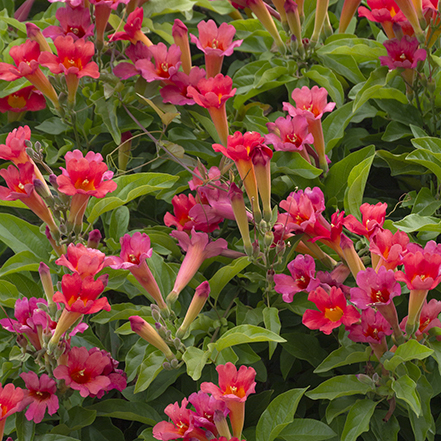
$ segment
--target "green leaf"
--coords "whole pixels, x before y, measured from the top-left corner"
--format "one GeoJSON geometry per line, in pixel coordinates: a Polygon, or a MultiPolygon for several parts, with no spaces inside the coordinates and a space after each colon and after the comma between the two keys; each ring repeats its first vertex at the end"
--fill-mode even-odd
{"type": "Polygon", "coordinates": [[[0,270],[0,277],[1,277],[18,272],[25,271],[38,271],[39,264],[36,260],[36,255],[29,251],[24,251],[14,255],[5,262],[0,270]]]}
{"type": "Polygon", "coordinates": [[[358,84],[367,81],[363,74],[360,70],[359,66],[352,55],[332,54],[322,54],[318,50],[318,55],[324,66],[328,67],[334,71],[347,79],[353,83],[358,84]]]}
{"type": "Polygon", "coordinates": [[[428,380],[422,375],[417,382],[417,392],[420,398],[422,415],[419,416],[413,412],[408,413],[409,418],[415,437],[415,441],[425,441],[426,439],[430,439],[430,434],[436,433],[435,423],[432,414],[431,404],[430,402],[433,395],[433,390],[428,380]]]}
{"type": "Polygon", "coordinates": [[[239,325],[227,331],[216,341],[215,346],[216,350],[220,352],[224,349],[238,344],[258,342],[272,341],[280,343],[284,343],[286,340],[273,332],[257,326],[251,325],[239,325]]]}
{"type": "Polygon", "coordinates": [[[33,441],[35,436],[35,425],[33,421],[28,421],[25,417],[25,412],[19,412],[16,416],[16,423],[17,441],[33,441]]]}
{"type": "Polygon", "coordinates": [[[116,304],[113,304],[111,311],[102,311],[92,317],[91,321],[96,323],[103,324],[108,323],[112,321],[119,320],[128,320],[130,316],[146,316],[150,315],[150,308],[146,306],[139,305],[135,305],[131,303],[120,303],[116,304]]]}
{"type": "MultiPolygon", "coordinates": [[[[279,312],[277,308],[273,307],[266,307],[263,311],[263,317],[264,323],[266,328],[275,333],[280,335],[281,323],[280,324],[279,312]]],[[[278,344],[274,342],[269,342],[269,357],[270,360],[278,344]]]]}
{"type": "Polygon", "coordinates": [[[296,419],[283,430],[278,436],[286,441],[321,441],[336,437],[336,434],[332,429],[323,422],[313,419],[304,418],[302,419],[296,419]]]}
{"type": "Polygon", "coordinates": [[[416,359],[419,360],[423,360],[427,358],[434,353],[433,349],[428,348],[420,343],[416,340],[409,340],[409,341],[401,345],[397,348],[393,357],[384,361],[383,366],[388,370],[394,371],[399,364],[416,359]]]}
{"type": "Polygon", "coordinates": [[[44,121],[44,122],[37,126],[35,128],[45,133],[47,133],[53,135],[59,135],[65,132],[70,130],[70,127],[61,120],[61,119],[57,117],[53,117],[44,121]]]}
{"type": "Polygon", "coordinates": [[[386,150],[378,150],[376,153],[377,158],[383,159],[388,165],[390,169],[391,176],[397,176],[405,174],[414,175],[421,175],[428,172],[427,171],[426,167],[417,164],[407,160],[407,156],[410,154],[407,151],[403,153],[399,154],[395,154],[386,150]]]}
{"type": "Polygon", "coordinates": [[[301,398],[307,389],[308,388],[302,389],[293,389],[281,394],[274,399],[260,417],[256,429],[256,441],[272,441],[277,438],[282,430],[293,421],[295,413],[301,398]]]}
{"type": "Polygon", "coordinates": [[[314,373],[323,373],[328,371],[337,367],[349,365],[355,363],[365,362],[369,360],[371,355],[371,348],[364,345],[358,344],[355,344],[347,346],[343,346],[334,351],[330,354],[326,358],[314,371],[314,373]]]}
{"type": "Polygon", "coordinates": [[[422,216],[429,216],[434,215],[437,210],[441,207],[441,201],[433,196],[431,191],[428,187],[424,187],[419,191],[415,200],[414,205],[412,209],[412,213],[416,213],[422,216]]]}
{"type": "MultiPolygon", "coordinates": [[[[216,143],[220,143],[220,139],[214,124],[210,118],[196,111],[189,111],[190,114],[199,122],[214,141],[216,143]]],[[[202,108],[201,111],[203,110],[202,108]]]]}
{"type": "Polygon", "coordinates": [[[421,401],[419,396],[416,390],[416,383],[407,375],[405,375],[400,377],[396,380],[392,382],[391,388],[395,391],[397,398],[402,400],[406,402],[410,407],[415,414],[419,417],[421,414],[421,401]]]}
{"type": "Polygon", "coordinates": [[[96,418],[97,412],[94,410],[84,408],[80,406],[76,406],[68,410],[68,418],[65,422],[68,426],[71,432],[75,431],[92,424],[96,418]]]}
{"type": "Polygon", "coordinates": [[[351,408],[348,414],[340,441],[356,441],[361,434],[368,431],[371,418],[378,403],[366,398],[366,399],[357,401],[351,408]]]}
{"type": "Polygon", "coordinates": [[[129,222],[130,218],[130,213],[129,209],[125,206],[121,206],[114,210],[113,211],[111,216],[109,228],[108,233],[109,231],[109,236],[118,242],[120,238],[128,231],[129,222]]]}
{"type": "Polygon", "coordinates": [[[190,346],[186,350],[182,357],[187,367],[187,374],[195,381],[199,380],[201,376],[202,371],[206,364],[209,358],[211,351],[204,351],[196,347],[190,346]]]}
{"type": "Polygon", "coordinates": [[[344,104],[344,91],[341,83],[330,69],[326,67],[318,65],[313,65],[308,72],[306,69],[302,69],[302,74],[308,78],[312,79],[315,82],[320,86],[325,88],[328,92],[331,98],[336,104],[338,109],[340,107],[344,104]]]}
{"type": "Polygon", "coordinates": [[[335,197],[339,201],[343,200],[348,184],[349,177],[352,176],[353,183],[354,187],[351,193],[351,200],[353,201],[358,197],[354,193],[357,186],[363,183],[356,182],[357,176],[352,172],[354,168],[363,163],[367,167],[371,159],[375,153],[375,146],[368,146],[349,155],[332,166],[325,181],[324,191],[326,197],[331,198],[335,197]]]}
{"type": "Polygon", "coordinates": [[[211,289],[210,296],[216,300],[217,300],[219,295],[222,290],[233,278],[244,269],[251,263],[246,255],[234,260],[233,262],[220,268],[209,281],[210,287],[211,289]]]}
{"type": "Polygon", "coordinates": [[[104,400],[85,409],[96,412],[96,415],[100,417],[108,417],[121,419],[129,421],[136,421],[143,424],[154,425],[162,419],[157,412],[157,411],[147,404],[142,402],[132,402],[120,399],[113,399],[104,400]]]}
{"type": "Polygon", "coordinates": [[[441,229],[441,222],[438,218],[427,216],[421,216],[418,214],[410,214],[399,221],[393,222],[393,226],[402,231],[409,233],[417,231],[428,231],[439,232],[441,229]]]}
{"type": "Polygon", "coordinates": [[[78,438],[73,438],[69,436],[67,436],[56,434],[47,434],[43,435],[39,435],[38,434],[34,441],[79,441],[78,438]]]}
{"type": "Polygon", "coordinates": [[[26,34],[26,25],[17,20],[16,19],[5,16],[0,16],[0,21],[2,21],[13,27],[17,29],[23,33],[26,34]]]}
{"type": "Polygon", "coordinates": [[[108,131],[111,135],[116,145],[119,145],[121,142],[121,132],[119,128],[118,120],[117,115],[117,109],[120,104],[120,99],[111,99],[106,101],[104,97],[100,97],[94,101],[95,107],[95,112],[101,117],[104,124],[108,131]]]}
{"type": "Polygon", "coordinates": [[[138,377],[135,387],[135,393],[137,393],[146,390],[159,373],[163,370],[163,362],[166,360],[164,355],[161,351],[157,350],[148,355],[143,361],[141,365],[139,366],[138,377]]]}
{"type": "Polygon", "coordinates": [[[281,335],[288,341],[283,346],[284,349],[297,358],[308,361],[314,367],[318,366],[323,360],[327,353],[324,349],[321,348],[317,339],[312,334],[298,333],[291,333],[281,335]]]}
{"type": "Polygon", "coordinates": [[[90,200],[88,208],[88,222],[93,223],[100,215],[123,205],[138,197],[170,187],[179,179],[179,177],[163,173],[139,173],[122,176],[114,179],[118,186],[116,190],[110,195],[101,199],[90,200]]]}
{"type": "Polygon", "coordinates": [[[387,142],[393,142],[398,140],[404,138],[412,136],[412,133],[408,126],[399,122],[395,121],[391,121],[387,126],[385,131],[381,139],[387,142]]]}
{"type": "Polygon", "coordinates": [[[326,409],[326,420],[328,424],[331,424],[334,419],[340,415],[347,412],[353,406],[356,401],[358,401],[357,396],[351,395],[353,396],[346,396],[335,399],[330,402],[326,409]]]}
{"type": "Polygon", "coordinates": [[[111,419],[102,417],[96,419],[93,425],[91,425],[82,429],[81,435],[83,439],[87,439],[89,441],[125,441],[123,432],[113,425],[111,419]]]}
{"type": "Polygon", "coordinates": [[[345,212],[357,216],[359,215],[359,209],[362,204],[365,187],[370,170],[375,154],[375,146],[370,146],[372,150],[371,155],[353,168],[348,177],[347,183],[348,187],[345,193],[344,202],[345,212]]]}
{"type": "Polygon", "coordinates": [[[8,214],[0,213],[0,241],[4,242],[9,247],[16,253],[19,253],[23,251],[29,251],[36,255],[38,259],[47,261],[51,250],[51,246],[45,236],[40,232],[39,228],[15,216],[8,214]]]}
{"type": "Polygon", "coordinates": [[[336,398],[346,396],[358,394],[365,394],[371,390],[370,386],[360,381],[356,375],[342,375],[327,380],[311,391],[306,393],[308,397],[314,400],[323,399],[327,399],[332,400],[336,398]]]}
{"type": "Polygon", "coordinates": [[[15,285],[11,283],[4,280],[0,280],[0,304],[6,307],[14,308],[16,301],[19,297],[19,292],[15,285]]]}
{"type": "Polygon", "coordinates": [[[169,13],[176,12],[182,13],[191,11],[195,5],[196,1],[192,0],[168,0],[165,2],[162,0],[149,0],[148,4],[145,5],[145,16],[150,17],[154,14],[165,14],[169,13]]]}
{"type": "Polygon", "coordinates": [[[398,437],[398,434],[400,430],[400,426],[395,416],[393,414],[386,423],[384,420],[388,410],[375,409],[374,415],[371,419],[370,427],[373,434],[377,440],[386,441],[397,441],[398,437]]]}
{"type": "Polygon", "coordinates": [[[306,179],[313,179],[321,175],[323,171],[317,168],[308,162],[297,152],[274,152],[274,154],[271,163],[271,170],[272,174],[278,173],[286,175],[293,175],[302,177],[306,179]]]}

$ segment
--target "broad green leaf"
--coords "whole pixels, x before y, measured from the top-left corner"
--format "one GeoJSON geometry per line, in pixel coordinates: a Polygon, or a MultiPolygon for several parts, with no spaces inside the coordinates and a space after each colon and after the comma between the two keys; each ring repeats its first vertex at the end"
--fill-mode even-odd
{"type": "Polygon", "coordinates": [[[1,277],[18,272],[25,271],[38,271],[39,264],[36,260],[35,254],[29,251],[24,251],[14,255],[6,261],[3,265],[0,270],[0,277],[1,277]]]}
{"type": "Polygon", "coordinates": [[[6,307],[14,308],[16,301],[19,297],[19,292],[14,284],[11,283],[4,280],[0,280],[0,304],[6,307]]]}
{"type": "Polygon", "coordinates": [[[147,404],[142,402],[130,402],[125,400],[112,398],[114,399],[104,400],[86,408],[88,410],[96,412],[96,416],[116,418],[131,421],[137,421],[143,424],[154,425],[162,419],[157,412],[157,411],[147,404]]]}
{"type": "Polygon", "coordinates": [[[360,70],[359,66],[352,55],[332,54],[322,54],[318,50],[318,55],[324,66],[326,66],[355,84],[358,84],[362,82],[367,81],[363,74],[360,70]]]}
{"type": "Polygon", "coordinates": [[[37,126],[35,128],[45,133],[47,133],[53,135],[60,135],[60,134],[70,130],[71,129],[68,125],[64,123],[62,119],[56,117],[52,117],[44,121],[44,122],[37,126]]]}
{"type": "Polygon", "coordinates": [[[112,424],[112,420],[109,418],[101,417],[96,419],[93,425],[88,426],[83,428],[81,434],[82,438],[91,441],[125,441],[124,435],[122,431],[112,424]]]}
{"type": "Polygon", "coordinates": [[[441,154],[437,153],[433,153],[433,152],[427,149],[419,149],[407,155],[406,160],[423,166],[429,170],[436,175],[438,179],[441,179],[441,154]]]}
{"type": "Polygon", "coordinates": [[[156,377],[163,369],[163,363],[165,360],[165,355],[160,351],[158,350],[151,353],[145,358],[140,366],[139,365],[138,378],[135,387],[135,393],[143,391],[149,387],[149,386],[156,377]]]}
{"type": "Polygon", "coordinates": [[[2,84],[0,84],[0,98],[4,98],[8,95],[12,94],[23,88],[31,85],[31,83],[24,77],[10,82],[2,81],[2,84]]]}
{"type": "Polygon", "coordinates": [[[355,363],[365,362],[369,360],[371,355],[371,348],[364,345],[358,344],[354,344],[349,346],[343,346],[339,348],[331,353],[326,358],[314,371],[314,373],[321,373],[326,372],[337,367],[349,365],[355,363]]]}
{"type": "MultiPolygon", "coordinates": [[[[214,124],[210,118],[196,111],[189,111],[190,114],[199,122],[214,141],[216,143],[220,143],[220,139],[214,124]]],[[[201,111],[203,110],[202,108],[201,111]]]]}
{"type": "Polygon", "coordinates": [[[342,375],[327,380],[320,384],[318,387],[311,391],[306,393],[308,397],[314,400],[323,399],[327,399],[332,400],[336,398],[346,396],[358,394],[365,394],[371,390],[370,386],[360,381],[356,375],[342,375]]]}
{"type": "Polygon", "coordinates": [[[399,364],[416,359],[419,360],[423,360],[433,354],[433,349],[428,348],[420,343],[416,340],[409,340],[409,341],[401,345],[397,348],[393,357],[384,361],[384,367],[388,370],[394,371],[399,364]]]}
{"type": "Polygon", "coordinates": [[[429,216],[434,215],[437,210],[441,207],[441,201],[433,196],[431,191],[428,187],[424,187],[419,191],[415,200],[414,205],[412,209],[412,213],[416,213],[422,216],[429,216]]]}
{"type": "Polygon", "coordinates": [[[100,215],[123,205],[138,197],[170,187],[179,179],[179,177],[163,173],[139,173],[122,176],[114,179],[118,186],[116,190],[103,199],[90,200],[87,212],[88,214],[88,222],[93,223],[100,215]]]}
{"type": "Polygon", "coordinates": [[[341,83],[330,69],[326,67],[318,65],[314,65],[308,70],[302,68],[302,74],[307,77],[311,79],[315,82],[320,86],[325,88],[328,92],[331,98],[336,104],[338,109],[340,107],[344,104],[344,91],[341,83]]]}
{"type": "Polygon", "coordinates": [[[79,441],[78,438],[73,438],[69,436],[67,436],[56,434],[47,434],[43,435],[38,435],[35,437],[35,441],[79,441]]]}
{"type": "Polygon", "coordinates": [[[417,231],[432,231],[436,232],[441,231],[441,222],[438,218],[427,216],[421,216],[418,214],[411,214],[398,221],[393,223],[394,227],[406,233],[409,233],[417,231]]]}
{"type": "MultiPolygon", "coordinates": [[[[264,323],[266,328],[275,333],[279,335],[280,333],[281,325],[279,315],[279,310],[274,307],[266,307],[263,311],[263,317],[264,323]]],[[[278,344],[274,342],[269,342],[269,357],[270,360],[278,344]]]]}
{"type": "Polygon", "coordinates": [[[419,416],[413,412],[408,413],[409,418],[415,437],[415,441],[424,441],[436,432],[435,422],[432,414],[431,403],[431,399],[433,396],[433,390],[428,380],[423,375],[418,379],[416,392],[420,398],[422,415],[419,416]]]}
{"type": "Polygon", "coordinates": [[[168,0],[165,2],[162,0],[149,0],[148,4],[145,5],[145,16],[150,17],[155,14],[165,14],[169,13],[176,12],[182,13],[191,11],[195,5],[196,1],[192,0],[168,0]]]}
{"type": "Polygon", "coordinates": [[[35,436],[35,425],[33,421],[28,421],[25,417],[25,412],[19,412],[16,416],[16,423],[17,441],[33,441],[35,436]]]}
{"type": "MultiPolygon", "coordinates": [[[[67,421],[64,421],[68,427],[70,432],[76,431],[93,423],[98,413],[94,410],[84,408],[80,406],[76,406],[68,410],[68,416],[67,421]]],[[[52,431],[53,434],[57,432],[52,431]]]]}
{"type": "Polygon", "coordinates": [[[398,437],[398,434],[400,430],[400,426],[395,415],[392,415],[387,422],[384,420],[388,410],[375,409],[375,411],[371,419],[370,426],[372,433],[376,438],[377,440],[386,441],[397,441],[398,437]]]}
{"type": "Polygon", "coordinates": [[[150,346],[143,338],[139,338],[137,342],[131,347],[126,356],[125,361],[126,366],[125,369],[128,378],[127,379],[130,383],[135,377],[139,367],[143,360],[144,359],[147,347],[150,346]]]}
{"type": "Polygon", "coordinates": [[[203,369],[207,363],[210,355],[210,351],[204,351],[195,347],[189,346],[183,355],[182,358],[186,364],[187,368],[187,374],[195,381],[199,380],[203,369]]]}
{"type": "Polygon", "coordinates": [[[296,419],[286,427],[278,436],[286,441],[320,441],[333,438],[337,435],[331,428],[324,423],[314,419],[305,418],[301,419],[296,419]]]}
{"type": "Polygon", "coordinates": [[[359,164],[354,167],[349,174],[347,183],[348,187],[345,193],[344,202],[345,212],[357,216],[359,215],[359,209],[362,204],[365,187],[370,170],[375,154],[375,146],[370,146],[373,150],[371,155],[365,159],[359,164]]]}
{"type": "Polygon", "coordinates": [[[229,3],[221,0],[197,0],[195,4],[200,7],[210,10],[217,13],[221,15],[226,15],[234,11],[234,7],[229,3]]]}
{"type": "Polygon", "coordinates": [[[415,414],[419,417],[421,414],[421,401],[419,396],[416,390],[416,384],[408,375],[404,375],[393,381],[391,387],[395,392],[397,398],[402,400],[406,402],[410,407],[415,414]]]}
{"type": "Polygon", "coordinates": [[[369,429],[370,420],[378,403],[366,398],[358,401],[352,406],[347,416],[341,439],[341,441],[356,441],[361,434],[368,431],[369,429]]]}
{"type": "Polygon", "coordinates": [[[391,176],[408,175],[421,175],[428,172],[427,168],[414,162],[406,160],[409,154],[407,151],[402,153],[395,154],[386,150],[377,150],[376,157],[384,160],[388,165],[390,169],[391,176]]]}
{"type": "Polygon", "coordinates": [[[39,228],[15,216],[8,214],[0,213],[0,240],[12,249],[15,253],[19,253],[23,251],[29,251],[37,256],[37,258],[42,260],[47,261],[51,250],[51,247],[45,235],[40,232],[39,228]]]}
{"type": "Polygon", "coordinates": [[[109,228],[109,236],[113,238],[117,243],[123,235],[128,231],[129,222],[130,218],[130,212],[127,206],[122,206],[112,211],[109,228]]]}
{"type": "Polygon", "coordinates": [[[284,349],[297,358],[308,361],[314,367],[318,366],[326,356],[327,352],[321,348],[319,342],[312,334],[300,333],[291,333],[281,335],[288,341],[283,346],[284,349]]]}
{"type": "MultiPolygon", "coordinates": [[[[324,186],[325,195],[329,198],[335,198],[339,201],[343,200],[348,184],[348,180],[352,173],[353,184],[356,186],[362,184],[356,181],[357,176],[351,172],[363,162],[367,168],[371,159],[375,153],[375,147],[371,146],[368,146],[347,156],[342,160],[333,165],[330,169],[327,177],[325,181],[325,188],[324,186]]],[[[351,193],[351,195],[355,201],[356,195],[351,193]]],[[[352,190],[355,191],[356,187],[352,190]]]]}
{"type": "Polygon", "coordinates": [[[104,97],[100,97],[94,101],[95,107],[95,112],[101,117],[104,124],[108,131],[111,135],[114,141],[117,146],[121,143],[121,132],[119,128],[118,120],[117,115],[117,109],[120,104],[120,100],[116,98],[108,100],[105,100],[104,97]]]}
{"type": "Polygon", "coordinates": [[[302,177],[306,179],[313,179],[321,175],[323,171],[317,168],[308,162],[297,152],[274,152],[273,158],[271,162],[271,170],[273,175],[277,173],[288,175],[293,175],[302,177]]]}
{"type": "Polygon", "coordinates": [[[273,332],[257,326],[251,325],[239,325],[227,331],[216,341],[215,346],[216,350],[220,352],[224,349],[232,346],[244,343],[263,342],[268,341],[268,342],[272,341],[280,343],[284,343],[286,340],[273,332]]]}
{"type": "Polygon", "coordinates": [[[6,16],[0,15],[0,21],[2,21],[13,27],[17,29],[23,33],[26,34],[26,25],[23,23],[13,18],[8,17],[6,16]]]}
{"type": "Polygon", "coordinates": [[[111,311],[102,311],[92,317],[91,320],[96,323],[103,324],[113,321],[118,320],[128,320],[130,316],[146,316],[150,315],[150,308],[146,306],[139,305],[135,305],[130,303],[120,303],[112,305],[111,311]]]}
{"type": "Polygon", "coordinates": [[[282,430],[293,421],[295,413],[301,398],[307,389],[308,388],[302,389],[293,389],[281,394],[274,399],[260,417],[256,429],[256,441],[272,441],[277,438],[282,430]]]}
{"type": "Polygon", "coordinates": [[[326,409],[326,420],[328,424],[331,424],[334,419],[340,415],[347,412],[358,400],[356,394],[351,396],[346,396],[335,399],[330,402],[326,409]]]}
{"type": "Polygon", "coordinates": [[[391,121],[388,125],[381,139],[387,142],[393,142],[400,139],[412,136],[412,133],[408,126],[399,122],[395,121],[391,121]]]}
{"type": "Polygon", "coordinates": [[[210,296],[216,300],[222,290],[231,280],[234,277],[244,269],[251,263],[248,258],[249,257],[244,256],[234,260],[233,262],[220,268],[209,281],[210,287],[211,289],[210,296]]]}
{"type": "MultiPolygon", "coordinates": [[[[441,141],[440,139],[432,137],[418,137],[420,138],[412,139],[411,141],[415,148],[424,150],[428,150],[434,154],[439,155],[441,155],[441,141]]],[[[441,158],[441,156],[436,157],[441,158]]]]}

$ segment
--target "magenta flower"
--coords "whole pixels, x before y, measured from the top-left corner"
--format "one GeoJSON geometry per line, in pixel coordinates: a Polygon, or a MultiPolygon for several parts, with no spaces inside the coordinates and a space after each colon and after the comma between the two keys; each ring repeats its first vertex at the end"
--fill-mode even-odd
{"type": "Polygon", "coordinates": [[[67,267],[71,271],[80,275],[81,279],[91,276],[94,276],[98,273],[105,267],[110,266],[113,262],[113,258],[106,258],[105,254],[96,249],[88,248],[81,244],[74,245],[73,243],[69,243],[67,250],[67,253],[62,255],[55,263],[58,265],[67,267]]]}
{"type": "Polygon", "coordinates": [[[144,233],[136,232],[131,236],[127,234],[120,238],[121,248],[120,257],[114,256],[111,268],[116,269],[127,269],[133,274],[136,279],[152,297],[161,309],[165,309],[166,307],[157,283],[150,269],[147,264],[146,259],[152,256],[152,249],[150,246],[150,239],[148,235],[144,233]]]}
{"type": "Polygon", "coordinates": [[[110,378],[103,373],[108,365],[108,357],[99,352],[93,350],[89,351],[84,347],[72,347],[68,354],[67,365],[61,365],[54,369],[53,373],[56,379],[65,381],[66,386],[79,391],[82,397],[93,396],[98,394],[102,391],[106,391],[111,383],[110,378]]]}
{"type": "Polygon", "coordinates": [[[314,303],[319,310],[306,310],[303,316],[302,323],[310,329],[318,329],[327,335],[331,333],[333,329],[337,328],[342,324],[347,327],[353,324],[359,320],[360,314],[354,306],[348,305],[345,297],[342,291],[338,288],[332,287],[329,295],[323,288],[319,287],[308,295],[308,300],[314,303]]]}
{"type": "Polygon", "coordinates": [[[6,318],[0,320],[0,324],[2,327],[10,332],[26,335],[32,345],[38,352],[42,347],[42,342],[39,340],[43,330],[49,333],[56,327],[56,322],[52,321],[47,313],[38,308],[37,303],[47,304],[46,300],[42,298],[36,298],[32,297],[29,299],[25,297],[22,299],[17,299],[14,308],[14,315],[16,319],[6,318]]]}
{"type": "Polygon", "coordinates": [[[179,246],[187,253],[178,272],[173,289],[166,300],[174,302],[180,293],[187,285],[196,273],[203,262],[208,259],[219,255],[223,250],[227,249],[228,245],[227,241],[221,238],[214,241],[210,241],[208,234],[201,232],[196,232],[194,227],[191,232],[191,238],[186,232],[180,231],[173,231],[170,235],[178,240],[179,246]]]}
{"type": "Polygon", "coordinates": [[[49,26],[42,31],[44,37],[54,40],[59,36],[70,36],[75,40],[90,37],[94,35],[94,24],[91,23],[91,19],[89,9],[81,7],[74,8],[67,6],[66,8],[58,8],[55,15],[61,26],[49,26]]]}
{"type": "Polygon", "coordinates": [[[285,302],[290,303],[293,301],[293,297],[296,293],[304,291],[309,292],[316,289],[320,285],[320,281],[315,278],[315,261],[311,256],[298,254],[294,260],[289,263],[287,267],[291,274],[291,276],[283,274],[275,274],[274,277],[275,286],[274,288],[276,292],[283,294],[282,298],[285,302]]]}
{"type": "Polygon", "coordinates": [[[205,382],[201,384],[200,389],[202,392],[211,393],[215,399],[225,402],[230,412],[229,415],[233,431],[233,436],[240,438],[244,421],[244,417],[245,401],[250,394],[255,393],[255,381],[256,372],[253,368],[242,366],[237,370],[233,363],[229,362],[224,365],[218,365],[216,369],[219,375],[218,386],[210,382],[205,382]]]}
{"type": "Polygon", "coordinates": [[[265,136],[265,142],[273,145],[276,151],[301,151],[305,148],[305,144],[314,144],[314,139],[308,128],[308,123],[306,119],[303,115],[297,115],[292,118],[288,115],[286,118],[278,117],[275,123],[267,123],[267,126],[270,133],[265,136]]]}
{"type": "Polygon", "coordinates": [[[127,79],[135,75],[140,75],[141,71],[136,67],[136,61],[144,59],[151,60],[152,55],[147,46],[140,42],[135,43],[137,44],[131,45],[125,50],[125,54],[133,63],[123,62],[114,67],[113,72],[116,76],[122,79],[127,79]]]}
{"type": "Polygon", "coordinates": [[[358,221],[353,215],[348,215],[344,220],[344,226],[353,233],[365,236],[368,240],[378,229],[382,229],[385,219],[387,204],[379,202],[375,205],[372,205],[365,203],[360,206],[360,211],[362,215],[362,222],[358,221]]]}
{"type": "Polygon", "coordinates": [[[31,399],[31,403],[25,414],[28,421],[33,421],[37,424],[43,420],[46,410],[46,408],[50,416],[56,413],[59,407],[59,403],[57,395],[56,396],[57,386],[56,381],[52,379],[46,374],[42,374],[40,378],[36,373],[30,371],[21,373],[20,376],[25,382],[27,390],[24,391],[25,397],[29,397],[31,399]]]}
{"type": "Polygon", "coordinates": [[[381,344],[385,337],[391,335],[393,331],[389,323],[379,312],[375,312],[372,308],[364,309],[361,314],[361,319],[360,323],[354,324],[349,327],[349,337],[352,341],[357,342],[381,344]]]}
{"type": "Polygon", "coordinates": [[[194,105],[195,103],[194,99],[188,95],[187,91],[189,86],[196,87],[200,80],[205,77],[206,73],[205,70],[198,67],[192,67],[189,76],[183,72],[177,72],[170,77],[170,84],[167,85],[161,88],[160,93],[164,103],[170,103],[176,105],[194,105]]]}
{"type": "MultiPolygon", "coordinates": [[[[420,317],[419,326],[416,332],[417,339],[419,340],[422,338],[422,334],[429,334],[429,330],[434,327],[438,327],[441,328],[441,323],[437,316],[441,313],[441,301],[432,298],[429,302],[425,301],[422,307],[420,317]]],[[[400,324],[400,328],[404,331],[407,323],[408,317],[405,317],[400,324]]]]}
{"type": "Polygon", "coordinates": [[[159,440],[166,441],[174,439],[182,438],[185,440],[195,439],[201,441],[208,441],[205,431],[198,427],[195,427],[194,422],[195,412],[187,409],[188,401],[185,397],[182,401],[181,406],[176,402],[167,406],[163,412],[170,418],[172,422],[163,421],[155,425],[153,429],[153,437],[159,440]]]}
{"type": "Polygon", "coordinates": [[[219,28],[213,20],[208,20],[207,22],[203,21],[198,23],[199,38],[191,34],[190,33],[191,42],[196,44],[199,49],[205,54],[205,63],[208,77],[213,77],[220,73],[224,56],[230,56],[233,52],[234,48],[241,45],[243,40],[233,41],[236,30],[233,26],[226,23],[222,23],[219,28]]]}
{"type": "Polygon", "coordinates": [[[415,69],[419,61],[424,61],[427,56],[426,49],[418,49],[419,45],[417,38],[413,38],[406,35],[400,39],[394,39],[388,40],[383,43],[388,53],[388,56],[381,56],[379,57],[381,64],[387,66],[391,69],[403,68],[406,69],[415,69]]]}
{"type": "Polygon", "coordinates": [[[154,59],[155,63],[154,63],[148,59],[140,59],[135,63],[135,67],[140,71],[141,75],[148,83],[156,80],[163,81],[170,80],[170,77],[177,72],[181,64],[180,58],[181,56],[181,51],[177,45],[173,44],[167,49],[167,46],[161,42],[156,45],[150,45],[149,50],[154,59]]]}

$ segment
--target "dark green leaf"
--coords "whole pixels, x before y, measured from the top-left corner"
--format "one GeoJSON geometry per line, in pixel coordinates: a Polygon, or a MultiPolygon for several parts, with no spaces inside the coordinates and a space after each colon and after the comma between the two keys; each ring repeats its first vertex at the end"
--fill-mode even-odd
{"type": "Polygon", "coordinates": [[[321,441],[336,437],[336,434],[332,429],[323,422],[312,419],[305,418],[301,419],[296,419],[283,430],[278,436],[286,441],[321,441]]]}
{"type": "Polygon", "coordinates": [[[368,431],[369,429],[370,420],[378,403],[366,398],[358,401],[352,406],[348,414],[343,431],[341,439],[343,441],[356,441],[361,434],[368,431]]]}

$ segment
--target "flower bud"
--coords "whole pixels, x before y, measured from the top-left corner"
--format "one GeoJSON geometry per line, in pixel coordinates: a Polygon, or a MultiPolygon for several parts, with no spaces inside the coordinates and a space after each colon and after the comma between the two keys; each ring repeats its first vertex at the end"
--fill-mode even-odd
{"type": "Polygon", "coordinates": [[[87,246],[88,248],[97,249],[100,242],[102,238],[102,236],[99,230],[98,229],[94,229],[89,233],[87,246]]]}
{"type": "Polygon", "coordinates": [[[252,248],[250,236],[249,231],[248,219],[242,192],[235,183],[231,183],[229,193],[228,195],[230,200],[238,227],[243,241],[246,254],[250,256],[252,253],[252,248]]]}

